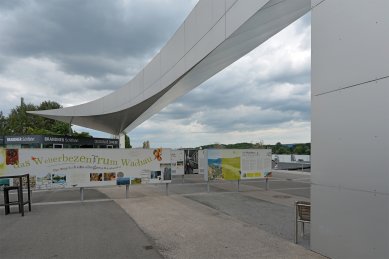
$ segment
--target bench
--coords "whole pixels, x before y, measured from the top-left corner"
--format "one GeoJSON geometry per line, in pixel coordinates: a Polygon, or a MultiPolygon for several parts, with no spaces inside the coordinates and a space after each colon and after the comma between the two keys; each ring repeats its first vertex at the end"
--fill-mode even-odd
{"type": "Polygon", "coordinates": [[[310,202],[302,201],[296,201],[295,204],[295,242],[297,245],[298,239],[298,229],[299,223],[302,223],[302,238],[304,235],[304,227],[305,223],[310,223],[311,221],[311,204],[310,202]]]}

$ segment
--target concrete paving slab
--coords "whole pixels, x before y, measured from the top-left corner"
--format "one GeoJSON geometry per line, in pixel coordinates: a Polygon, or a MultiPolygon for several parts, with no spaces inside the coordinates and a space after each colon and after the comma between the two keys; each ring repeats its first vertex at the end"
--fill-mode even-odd
{"type": "MultiPolygon", "coordinates": [[[[217,193],[219,194],[207,195],[185,195],[185,197],[191,199],[216,210],[224,213],[241,221],[254,226],[267,232],[287,240],[294,243],[294,208],[289,206],[269,202],[256,198],[245,195],[241,193],[217,193]]],[[[305,232],[304,238],[301,238],[299,244],[309,249],[309,227],[305,232]]]]}
{"type": "Polygon", "coordinates": [[[293,241],[293,232],[294,212],[292,208],[283,205],[271,203],[266,201],[243,195],[239,193],[217,193],[219,194],[205,195],[185,195],[185,197],[198,202],[216,210],[224,213],[245,222],[288,240],[293,241]]]}
{"type": "MultiPolygon", "coordinates": [[[[191,175],[181,184],[181,178],[174,179],[174,184],[169,184],[169,196],[166,195],[165,185],[135,185],[130,187],[129,198],[125,200],[125,186],[106,187],[93,189],[85,189],[84,202],[80,202],[79,189],[33,192],[33,212],[27,212],[25,218],[16,213],[4,217],[4,209],[0,208],[0,228],[5,231],[0,232],[0,249],[6,251],[8,258],[152,258],[228,258],[324,258],[319,255],[304,248],[309,246],[308,239],[300,239],[299,245],[293,244],[294,200],[309,200],[309,197],[296,196],[293,192],[299,185],[285,179],[295,176],[292,181],[309,177],[309,175],[289,174],[282,173],[274,180],[286,182],[279,184],[280,189],[266,191],[264,183],[252,181],[241,181],[237,193],[237,182],[224,181],[211,183],[211,192],[206,193],[206,184],[200,175],[191,175]],[[27,245],[15,253],[18,248],[17,242],[18,238],[27,245]],[[66,247],[72,247],[72,252],[63,248],[62,243],[66,247]],[[20,231],[26,231],[20,238],[20,231]]],[[[305,192],[310,188],[302,187],[305,192]]],[[[302,186],[308,185],[302,181],[302,186]]]]}
{"type": "MultiPolygon", "coordinates": [[[[304,248],[246,222],[240,220],[181,195],[172,195],[168,196],[145,196],[144,198],[122,199],[116,201],[138,224],[147,234],[153,237],[162,254],[166,258],[324,258],[319,255],[304,248]]],[[[213,196],[216,194],[202,194],[206,196],[213,196]]]]}

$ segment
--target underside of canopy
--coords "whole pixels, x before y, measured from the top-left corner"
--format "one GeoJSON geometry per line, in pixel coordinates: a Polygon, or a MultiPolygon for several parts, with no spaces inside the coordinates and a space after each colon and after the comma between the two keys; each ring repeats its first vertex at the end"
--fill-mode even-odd
{"type": "Polygon", "coordinates": [[[29,112],[37,115],[117,135],[123,132],[127,133],[180,97],[184,95],[261,44],[310,10],[310,0],[249,0],[226,1],[220,0],[200,0],[181,26],[167,43],[148,65],[137,74],[132,80],[116,91],[102,98],[80,105],[59,109],[29,112]]]}

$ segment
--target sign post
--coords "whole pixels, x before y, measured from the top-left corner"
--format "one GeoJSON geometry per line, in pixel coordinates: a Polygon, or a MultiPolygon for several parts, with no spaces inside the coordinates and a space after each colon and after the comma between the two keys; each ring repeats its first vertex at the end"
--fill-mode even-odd
{"type": "Polygon", "coordinates": [[[129,184],[126,184],[126,199],[128,199],[129,188],[129,184]]]}

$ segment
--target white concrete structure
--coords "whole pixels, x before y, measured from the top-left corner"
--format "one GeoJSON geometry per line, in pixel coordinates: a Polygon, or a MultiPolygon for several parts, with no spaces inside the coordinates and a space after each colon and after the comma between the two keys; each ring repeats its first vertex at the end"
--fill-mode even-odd
{"type": "Polygon", "coordinates": [[[386,106],[389,98],[389,1],[385,0],[362,1],[348,0],[332,0],[320,1],[312,1],[312,162],[312,177],[311,198],[312,206],[311,249],[331,258],[389,258],[389,117],[386,106]]]}
{"type": "MultiPolygon", "coordinates": [[[[385,105],[389,96],[389,1],[385,0],[312,0],[312,183],[311,198],[312,202],[311,249],[332,258],[389,258],[389,118],[385,105]]],[[[185,94],[259,45],[311,9],[311,0],[200,0],[183,24],[156,57],[133,79],[118,91],[90,103],[58,110],[34,112],[43,116],[115,134],[129,131],[134,128],[177,98],[185,94]]]]}
{"type": "Polygon", "coordinates": [[[310,0],[200,0],[181,26],[167,43],[145,68],[123,87],[109,95],[86,104],[55,110],[31,112],[45,117],[117,135],[122,132],[128,132],[146,120],[179,97],[185,94],[240,58],[310,10],[310,0]]]}

